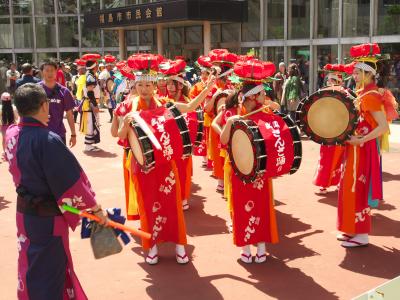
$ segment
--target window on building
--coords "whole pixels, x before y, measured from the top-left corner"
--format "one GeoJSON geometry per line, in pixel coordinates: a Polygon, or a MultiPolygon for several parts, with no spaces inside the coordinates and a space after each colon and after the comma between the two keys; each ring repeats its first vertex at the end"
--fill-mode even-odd
{"type": "Polygon", "coordinates": [[[400,34],[400,0],[378,0],[378,13],[377,32],[374,34],[383,35],[387,35],[400,34]]]}
{"type": "Polygon", "coordinates": [[[203,43],[203,27],[201,26],[193,26],[189,27],[185,27],[185,43],[188,44],[199,44],[203,43]]]}
{"type": "Polygon", "coordinates": [[[12,39],[11,30],[10,19],[8,18],[0,18],[0,48],[12,48],[12,39]]]}
{"type": "Polygon", "coordinates": [[[264,39],[284,39],[284,1],[280,0],[266,0],[265,10],[266,10],[265,14],[264,25],[264,39]]]}
{"type": "Polygon", "coordinates": [[[84,47],[101,47],[101,37],[100,30],[98,29],[90,29],[84,26],[84,21],[82,17],[81,22],[81,29],[82,33],[81,40],[81,46],[84,47]]]}
{"type": "Polygon", "coordinates": [[[78,47],[79,45],[78,19],[77,17],[59,17],[58,20],[59,24],[58,29],[59,27],[59,43],[60,47],[78,47]]]}
{"type": "Polygon", "coordinates": [[[182,27],[178,27],[180,28],[169,28],[169,44],[172,45],[178,45],[183,44],[183,36],[184,28],[182,27]]]}
{"type": "Polygon", "coordinates": [[[295,63],[298,65],[301,77],[301,78],[305,84],[306,89],[308,90],[309,88],[309,76],[310,54],[310,47],[308,46],[297,46],[295,47],[290,47],[290,51],[289,64],[291,63],[295,63]]]}
{"type": "Polygon", "coordinates": [[[221,25],[219,24],[212,24],[211,27],[211,43],[217,43],[221,42],[221,25]]]}
{"type": "Polygon", "coordinates": [[[33,31],[32,18],[14,17],[14,42],[15,48],[32,48],[33,46],[33,31]]]}
{"type": "Polygon", "coordinates": [[[370,16],[370,0],[343,0],[343,36],[347,37],[362,36],[369,36],[370,16]]]}
{"type": "Polygon", "coordinates": [[[6,1],[0,1],[0,15],[6,15],[6,16],[10,14],[9,7],[10,5],[10,1],[8,0],[4,0],[6,1]]]}
{"type": "Polygon", "coordinates": [[[105,30],[103,31],[104,43],[104,47],[118,47],[119,45],[119,34],[117,30],[105,30]]]}
{"type": "Polygon", "coordinates": [[[317,46],[317,58],[318,62],[317,69],[317,86],[318,88],[322,88],[325,84],[325,73],[323,69],[326,64],[334,64],[338,63],[338,46],[336,45],[325,45],[321,46],[317,46]]]}
{"type": "Polygon", "coordinates": [[[339,0],[320,0],[316,2],[317,15],[317,19],[316,38],[338,37],[338,29],[339,7],[339,0]]]}
{"type": "Polygon", "coordinates": [[[79,52],[60,52],[60,60],[66,63],[70,64],[74,62],[79,56],[80,58],[79,52]]]}
{"type": "Polygon", "coordinates": [[[57,47],[56,40],[56,33],[55,18],[53,17],[37,17],[35,18],[36,26],[36,47],[39,48],[48,48],[57,47]]]}
{"type": "Polygon", "coordinates": [[[243,22],[241,28],[242,30],[242,41],[259,41],[260,37],[260,1],[258,0],[249,0],[248,3],[248,21],[244,23],[243,22]]]}
{"type": "Polygon", "coordinates": [[[127,46],[134,46],[138,45],[138,32],[133,30],[127,30],[126,32],[125,30],[126,38],[126,42],[127,46]]]}
{"type": "Polygon", "coordinates": [[[288,27],[289,39],[305,39],[310,37],[310,0],[290,0],[288,7],[288,27]]]}
{"type": "Polygon", "coordinates": [[[148,29],[150,30],[143,30],[139,31],[139,44],[142,45],[153,45],[153,39],[154,33],[152,29],[148,29]]]}
{"type": "Polygon", "coordinates": [[[380,68],[385,72],[380,72],[383,76],[382,75],[383,81],[385,86],[391,90],[398,102],[400,101],[400,43],[390,43],[384,44],[380,44],[381,52],[384,54],[390,54],[390,58],[384,62],[384,68],[380,68]]]}
{"type": "Polygon", "coordinates": [[[343,44],[342,47],[342,63],[348,63],[351,61],[350,52],[350,48],[354,45],[350,44],[343,44]]]}
{"type": "Polygon", "coordinates": [[[31,15],[32,11],[32,0],[14,0],[12,1],[13,11],[14,15],[31,15]]]}
{"type": "Polygon", "coordinates": [[[277,69],[280,62],[284,62],[284,47],[267,47],[265,48],[264,49],[264,60],[272,62],[275,64],[275,65],[277,69]]]}
{"type": "Polygon", "coordinates": [[[39,64],[45,60],[48,59],[57,59],[57,53],[55,52],[38,52],[37,55],[37,59],[39,63],[39,64]]]}
{"type": "Polygon", "coordinates": [[[96,11],[100,9],[100,0],[82,0],[80,1],[81,7],[81,13],[84,13],[96,11]]]}
{"type": "Polygon", "coordinates": [[[35,14],[54,14],[55,12],[54,4],[54,0],[34,0],[34,6],[35,14]]]}
{"type": "MultiPolygon", "coordinates": [[[[6,67],[13,61],[12,57],[12,54],[10,53],[0,53],[0,67],[1,65],[1,61],[6,67]]],[[[3,90],[1,91],[0,92],[1,93],[5,91],[3,90]]]]}
{"type": "Polygon", "coordinates": [[[254,47],[250,48],[248,47],[244,47],[240,49],[240,54],[245,55],[252,55],[256,58],[259,58],[260,56],[260,48],[258,47],[254,47]]]}
{"type": "Polygon", "coordinates": [[[239,42],[240,26],[240,24],[236,23],[230,23],[228,24],[223,24],[221,25],[222,33],[222,42],[239,42]]]}
{"type": "Polygon", "coordinates": [[[33,54],[31,53],[16,53],[16,62],[18,66],[20,66],[25,63],[33,63],[33,54]]]}
{"type": "Polygon", "coordinates": [[[77,14],[78,11],[77,2],[76,0],[57,0],[58,9],[58,13],[61,14],[77,14]]]}

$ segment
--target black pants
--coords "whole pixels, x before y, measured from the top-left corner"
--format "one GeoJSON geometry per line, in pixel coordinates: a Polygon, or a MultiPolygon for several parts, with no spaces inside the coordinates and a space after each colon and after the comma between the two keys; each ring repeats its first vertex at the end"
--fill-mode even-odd
{"type": "Polygon", "coordinates": [[[110,122],[112,122],[113,118],[113,109],[112,108],[108,108],[108,109],[110,116],[110,122]]]}
{"type": "Polygon", "coordinates": [[[73,113],[74,117],[74,123],[77,123],[78,111],[74,111],[73,113]]]}

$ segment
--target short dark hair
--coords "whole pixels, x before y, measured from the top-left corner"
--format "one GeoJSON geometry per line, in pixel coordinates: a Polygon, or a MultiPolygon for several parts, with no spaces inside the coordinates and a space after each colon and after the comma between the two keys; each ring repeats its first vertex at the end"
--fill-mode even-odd
{"type": "Polygon", "coordinates": [[[56,70],[58,69],[58,65],[56,61],[53,59],[45,59],[42,63],[40,67],[40,70],[43,71],[44,67],[47,66],[53,66],[56,70]]]}
{"type": "Polygon", "coordinates": [[[24,116],[29,116],[36,113],[39,109],[43,102],[47,101],[47,96],[45,91],[42,86],[32,83],[27,83],[17,88],[14,97],[14,102],[18,111],[19,115],[24,116]]]}
{"type": "Polygon", "coordinates": [[[22,66],[22,70],[23,74],[29,74],[32,70],[32,65],[28,63],[24,63],[22,66]]]}

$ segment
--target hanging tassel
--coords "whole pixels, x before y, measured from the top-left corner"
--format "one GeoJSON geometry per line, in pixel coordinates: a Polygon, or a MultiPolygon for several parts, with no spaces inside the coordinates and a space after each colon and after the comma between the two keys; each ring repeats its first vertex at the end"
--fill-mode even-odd
{"type": "Polygon", "coordinates": [[[352,193],[355,193],[355,189],[357,177],[357,170],[356,168],[357,164],[356,160],[357,156],[357,147],[355,146],[353,146],[354,151],[354,155],[353,160],[354,158],[353,165],[353,178],[352,193]]]}

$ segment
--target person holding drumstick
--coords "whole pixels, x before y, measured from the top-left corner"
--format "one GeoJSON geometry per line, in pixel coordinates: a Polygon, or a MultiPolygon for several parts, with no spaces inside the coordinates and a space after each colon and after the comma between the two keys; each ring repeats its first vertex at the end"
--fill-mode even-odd
{"type": "MultiPolygon", "coordinates": [[[[272,179],[261,175],[257,177],[255,181],[251,183],[242,182],[240,178],[234,173],[230,167],[229,158],[225,159],[225,173],[230,175],[229,181],[230,183],[229,190],[228,203],[233,223],[233,229],[234,245],[242,247],[240,259],[245,263],[252,263],[253,259],[251,254],[250,245],[257,244],[257,252],[255,258],[255,263],[262,263],[266,261],[266,242],[275,243],[278,241],[278,234],[272,192],[272,179]],[[249,212],[254,213],[250,219],[246,217],[249,212]]],[[[268,78],[274,74],[275,70],[273,63],[261,61],[254,59],[247,61],[240,61],[235,64],[234,71],[236,80],[242,84],[239,92],[234,95],[228,95],[225,110],[220,112],[213,122],[213,129],[220,134],[220,140],[222,145],[227,145],[230,137],[232,125],[235,121],[252,114],[271,114],[272,110],[276,110],[280,108],[278,104],[272,101],[265,101],[266,96],[264,83],[268,78]]]]}
{"type": "Polygon", "coordinates": [[[356,106],[359,113],[359,121],[355,133],[347,142],[344,157],[344,170],[339,189],[338,206],[338,230],[343,233],[336,238],[342,242],[342,246],[348,248],[367,246],[369,242],[369,234],[371,230],[371,210],[368,201],[382,199],[382,180],[380,167],[379,146],[379,139],[389,128],[385,115],[381,96],[375,83],[376,63],[379,58],[380,50],[378,44],[365,44],[351,47],[350,54],[355,62],[353,74],[356,83],[357,91],[356,106]]]}
{"type": "MultiPolygon", "coordinates": [[[[163,102],[185,103],[189,103],[190,101],[189,95],[190,83],[184,79],[183,75],[185,74],[186,62],[180,58],[174,61],[164,61],[159,67],[166,83],[167,94],[163,102]]],[[[185,157],[176,161],[180,179],[181,181],[181,188],[182,204],[183,210],[189,210],[189,205],[188,201],[191,193],[191,182],[193,170],[193,166],[192,155],[185,157]]]]}
{"type": "MultiPolygon", "coordinates": [[[[204,108],[205,112],[204,122],[205,126],[211,126],[212,121],[216,115],[214,111],[216,96],[215,98],[217,92],[223,90],[234,89],[228,78],[233,71],[233,67],[239,57],[235,54],[230,52],[226,49],[213,49],[209,54],[213,68],[213,74],[217,74],[217,78],[216,83],[211,92],[207,97],[204,108]]],[[[218,181],[216,190],[220,193],[224,193],[224,176],[223,171],[224,158],[220,156],[219,142],[219,136],[212,128],[209,132],[207,143],[207,152],[208,158],[213,164],[213,175],[218,181]]]]}
{"type": "MultiPolygon", "coordinates": [[[[145,260],[149,264],[154,264],[158,263],[158,251],[157,244],[163,242],[174,242],[176,245],[176,259],[179,264],[186,264],[189,260],[185,250],[186,238],[186,232],[181,199],[179,174],[176,162],[173,158],[168,163],[157,165],[151,170],[147,171],[143,171],[131,154],[131,180],[133,183],[139,207],[139,212],[142,230],[152,233],[152,240],[143,240],[143,249],[149,250],[145,260]],[[161,209],[159,201],[165,204],[163,209],[168,212],[169,218],[158,218],[157,211],[161,209]],[[157,238],[162,230],[163,239],[157,238]],[[168,184],[168,190],[163,186],[168,184]]],[[[129,67],[132,68],[136,76],[136,88],[139,95],[133,101],[131,113],[125,116],[123,125],[118,132],[118,136],[122,139],[128,139],[134,134],[130,124],[131,124],[135,117],[134,113],[138,112],[142,110],[155,111],[159,109],[162,105],[158,100],[154,98],[154,93],[156,86],[157,72],[162,59],[158,56],[150,54],[136,54],[129,57],[128,62],[129,67]]],[[[200,105],[210,91],[214,84],[215,76],[210,76],[205,89],[194,99],[187,103],[174,103],[174,106],[182,113],[193,111],[200,105]]]]}
{"type": "MultiPolygon", "coordinates": [[[[342,165],[344,148],[340,145],[321,145],[320,150],[320,155],[317,168],[313,180],[313,184],[320,188],[319,189],[318,194],[327,194],[329,186],[338,186],[341,175],[341,167],[342,165]]],[[[340,88],[343,82],[343,78],[345,74],[345,66],[340,64],[328,64],[324,66],[324,71],[326,74],[326,89],[330,88],[334,89],[340,88]]]]}

